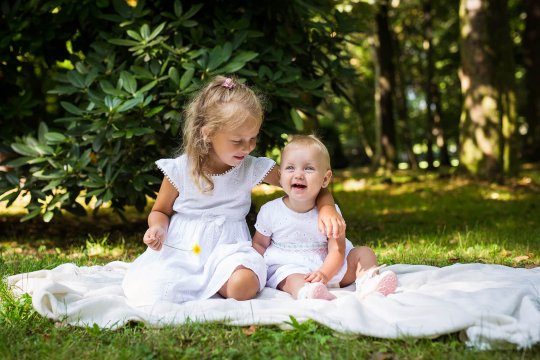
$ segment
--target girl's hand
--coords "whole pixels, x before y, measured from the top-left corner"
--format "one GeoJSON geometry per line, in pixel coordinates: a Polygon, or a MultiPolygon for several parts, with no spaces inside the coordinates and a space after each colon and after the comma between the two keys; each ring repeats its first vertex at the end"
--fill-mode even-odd
{"type": "Polygon", "coordinates": [[[314,283],[315,282],[322,282],[323,284],[327,284],[328,280],[329,280],[325,274],[323,272],[319,271],[315,271],[305,275],[304,279],[306,282],[310,282],[314,283]]]}
{"type": "Polygon", "coordinates": [[[143,238],[144,243],[149,247],[154,250],[159,251],[162,247],[166,234],[166,230],[159,226],[151,226],[146,232],[143,238]]]}
{"type": "Polygon", "coordinates": [[[320,232],[324,234],[329,238],[336,238],[345,237],[346,224],[342,216],[339,214],[334,206],[323,206],[319,211],[319,216],[318,220],[320,232]]]}

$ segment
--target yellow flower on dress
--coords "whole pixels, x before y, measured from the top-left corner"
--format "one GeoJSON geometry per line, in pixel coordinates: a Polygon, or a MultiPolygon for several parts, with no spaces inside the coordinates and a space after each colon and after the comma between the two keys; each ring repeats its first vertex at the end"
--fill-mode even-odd
{"type": "Polygon", "coordinates": [[[193,253],[197,255],[199,255],[201,251],[201,249],[199,245],[197,244],[195,244],[192,248],[193,253]]]}

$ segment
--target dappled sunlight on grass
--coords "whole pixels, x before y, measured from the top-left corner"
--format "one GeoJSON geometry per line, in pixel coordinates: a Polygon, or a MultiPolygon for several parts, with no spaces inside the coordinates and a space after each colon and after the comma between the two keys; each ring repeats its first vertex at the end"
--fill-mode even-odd
{"type": "Polygon", "coordinates": [[[116,258],[120,256],[125,252],[124,243],[115,246],[107,244],[108,236],[106,236],[101,239],[95,239],[90,235],[88,240],[86,242],[85,254],[89,257],[97,257],[116,258]]]}
{"type": "Polygon", "coordinates": [[[256,186],[254,188],[251,192],[255,195],[272,195],[278,193],[283,193],[280,187],[275,186],[263,183],[256,186]]]}
{"type": "Polygon", "coordinates": [[[493,263],[516,267],[534,267],[540,265],[540,258],[538,252],[536,254],[532,252],[527,248],[521,248],[510,251],[498,244],[485,243],[467,244],[458,244],[454,246],[449,246],[432,241],[408,241],[401,243],[380,245],[375,248],[380,263],[391,263],[420,264],[440,266],[450,265],[456,263],[471,263],[475,262],[486,263],[493,263]]]}
{"type": "MultiPolygon", "coordinates": [[[[15,201],[7,208],[7,201],[0,201],[0,218],[13,217],[22,217],[28,213],[26,207],[30,200],[30,196],[27,192],[25,195],[19,195],[15,201]]],[[[88,201],[84,196],[84,191],[75,201],[85,208],[88,216],[94,216],[98,215],[104,217],[112,217],[119,218],[111,206],[111,202],[107,202],[101,205],[99,209],[96,210],[97,199],[93,197],[88,201]]],[[[123,210],[128,218],[139,218],[143,215],[145,218],[154,203],[154,199],[146,196],[147,204],[142,213],[137,211],[134,206],[128,206],[123,210]]],[[[76,216],[62,209],[62,216],[56,216],[59,217],[75,218],[76,216]]],[[[13,191],[10,191],[5,194],[11,193],[13,191]]]]}
{"type": "MultiPolygon", "coordinates": [[[[30,195],[28,194],[24,196],[19,195],[10,207],[7,207],[7,201],[0,201],[0,216],[22,216],[28,213],[25,207],[30,201],[30,195]]],[[[12,193],[14,190],[6,192],[5,194],[0,194],[0,197],[12,193]]]]}
{"type": "MultiPolygon", "coordinates": [[[[390,178],[381,176],[369,177],[359,169],[350,179],[338,172],[332,188],[335,200],[339,205],[347,222],[347,237],[356,245],[364,244],[376,248],[382,263],[411,263],[443,265],[459,262],[492,262],[515,266],[540,265],[540,191],[534,181],[521,178],[504,185],[481,183],[462,178],[440,177],[435,174],[406,172],[390,178]]],[[[147,226],[146,218],[153,202],[151,198],[144,214],[131,209],[125,211],[130,223],[122,223],[112,209],[102,209],[97,216],[77,217],[70,214],[56,218],[48,224],[35,220],[19,224],[17,216],[0,209],[2,231],[0,235],[0,252],[6,261],[25,256],[35,259],[53,258],[61,262],[69,261],[85,264],[122,260],[131,261],[146,249],[141,240],[147,226]]],[[[279,187],[262,184],[253,190],[254,210],[258,210],[263,203],[283,195],[279,187]]],[[[252,213],[247,217],[250,225],[255,221],[256,214],[252,213]]]]}
{"type": "Polygon", "coordinates": [[[499,230],[509,234],[520,228],[520,234],[513,235],[508,240],[513,239],[523,243],[527,241],[526,236],[530,236],[529,240],[538,239],[538,228],[534,226],[540,217],[540,209],[538,205],[540,198],[540,193],[506,186],[486,187],[482,184],[459,181],[432,181],[428,182],[415,182],[404,185],[385,185],[383,189],[369,188],[363,191],[347,192],[334,192],[335,197],[342,209],[348,225],[348,233],[351,237],[360,239],[365,238],[375,240],[382,235],[362,230],[379,229],[385,240],[395,236],[402,239],[403,233],[414,233],[435,234],[442,229],[463,231],[468,227],[473,227],[479,230],[488,229],[499,230]],[[495,192],[501,195],[495,200],[489,195],[495,192]]]}
{"type": "Polygon", "coordinates": [[[332,189],[335,191],[353,191],[362,190],[366,188],[367,187],[367,183],[366,179],[347,179],[337,184],[333,184],[332,189]]]}
{"type": "Polygon", "coordinates": [[[39,240],[33,243],[10,241],[6,241],[0,242],[0,253],[5,261],[14,261],[22,257],[36,260],[49,258],[64,262],[74,262],[82,265],[101,264],[116,260],[130,261],[145,250],[143,242],[138,238],[111,242],[107,234],[96,238],[89,234],[83,245],[71,244],[62,244],[62,248],[55,246],[57,242],[39,240]]]}

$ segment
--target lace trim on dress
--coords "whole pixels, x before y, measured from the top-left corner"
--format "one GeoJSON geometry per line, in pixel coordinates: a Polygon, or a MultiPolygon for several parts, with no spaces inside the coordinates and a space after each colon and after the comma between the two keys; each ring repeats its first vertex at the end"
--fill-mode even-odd
{"type": "Polygon", "coordinates": [[[179,193],[181,192],[178,186],[177,185],[169,176],[161,166],[157,165],[157,166],[159,169],[164,175],[173,186],[179,193]]]}
{"type": "Polygon", "coordinates": [[[273,169],[276,165],[276,163],[274,163],[262,177],[260,181],[255,185],[257,185],[261,184],[266,177],[273,169]]]}

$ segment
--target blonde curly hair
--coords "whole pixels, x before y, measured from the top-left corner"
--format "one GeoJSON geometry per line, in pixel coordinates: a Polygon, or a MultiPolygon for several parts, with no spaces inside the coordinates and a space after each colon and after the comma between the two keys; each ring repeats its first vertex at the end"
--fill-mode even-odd
{"type": "Polygon", "coordinates": [[[235,130],[249,121],[251,126],[261,126],[263,119],[263,97],[233,77],[216,76],[194,95],[184,110],[184,116],[185,122],[183,130],[183,143],[181,152],[186,154],[191,166],[191,175],[195,183],[203,193],[213,191],[214,186],[211,176],[205,172],[204,166],[209,157],[210,144],[207,138],[211,138],[214,134],[225,129],[235,130]],[[204,136],[202,132],[204,126],[208,136],[204,136]]]}

